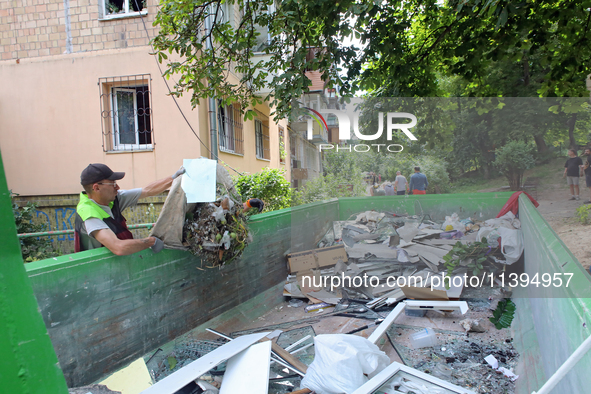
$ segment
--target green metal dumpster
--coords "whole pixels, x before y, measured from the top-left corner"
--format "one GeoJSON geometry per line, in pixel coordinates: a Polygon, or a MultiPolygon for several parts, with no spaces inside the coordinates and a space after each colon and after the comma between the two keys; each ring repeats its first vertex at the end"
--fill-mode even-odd
{"type": "MultiPolygon", "coordinates": [[[[494,218],[512,193],[476,193],[457,195],[434,195],[395,197],[341,198],[254,216],[249,223],[254,239],[240,260],[221,268],[209,269],[196,257],[186,252],[167,249],[157,255],[147,251],[128,256],[115,256],[104,248],[31,263],[25,266],[40,312],[68,386],[78,386],[91,383],[228,310],[281,285],[287,274],[285,253],[311,249],[334,220],[344,220],[356,213],[372,209],[403,214],[428,214],[434,221],[451,212],[478,218],[494,218]]],[[[518,312],[513,325],[515,345],[521,354],[518,371],[517,393],[528,393],[539,388],[589,334],[591,322],[589,290],[591,278],[526,198],[520,197],[520,214],[525,242],[525,269],[527,273],[574,273],[568,288],[560,287],[541,293],[518,287],[515,292],[518,312]]],[[[591,354],[587,356],[568,374],[556,390],[572,393],[586,393],[591,372],[591,354]]],[[[0,296],[4,298],[12,297],[3,286],[0,296]]],[[[276,293],[277,304],[283,298],[276,293]]],[[[10,352],[9,347],[3,347],[2,352],[10,352]]],[[[8,317],[18,311],[7,311],[8,317]]]]}

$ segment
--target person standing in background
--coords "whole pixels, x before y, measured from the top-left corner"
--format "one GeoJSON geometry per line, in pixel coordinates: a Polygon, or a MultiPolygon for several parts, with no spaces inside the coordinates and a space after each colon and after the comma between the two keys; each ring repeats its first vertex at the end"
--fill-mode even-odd
{"type": "Polygon", "coordinates": [[[567,184],[569,185],[571,196],[570,200],[579,200],[579,178],[580,168],[583,164],[582,159],[578,157],[576,151],[573,149],[568,149],[568,155],[569,157],[566,162],[564,167],[565,167],[563,178],[567,178],[567,184]]]}
{"type": "Polygon", "coordinates": [[[397,171],[397,175],[395,179],[394,186],[397,195],[405,195],[405,192],[408,192],[409,186],[406,178],[402,175],[400,171],[397,171]]]}
{"type": "Polygon", "coordinates": [[[410,178],[410,183],[409,187],[413,195],[419,195],[426,194],[426,190],[428,186],[428,183],[426,175],[420,172],[420,168],[418,166],[413,168],[415,172],[410,178]]]}

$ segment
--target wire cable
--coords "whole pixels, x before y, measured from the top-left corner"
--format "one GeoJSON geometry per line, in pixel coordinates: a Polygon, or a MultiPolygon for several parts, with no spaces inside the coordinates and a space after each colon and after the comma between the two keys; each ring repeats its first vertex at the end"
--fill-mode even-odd
{"type": "MultiPolygon", "coordinates": [[[[244,174],[240,172],[225,162],[204,143],[195,131],[179,105],[177,100],[175,96],[173,95],[168,83],[164,76],[159,62],[154,55],[155,60],[161,76],[169,93],[169,95],[173,100],[177,108],[190,129],[199,141],[211,155],[226,166],[231,169],[239,175],[243,176],[244,174]]],[[[140,14],[140,18],[142,22],[148,41],[153,53],[155,52],[144,18],[145,15],[140,14]]],[[[142,10],[139,7],[138,0],[134,0],[136,6],[138,10],[142,10]]]]}

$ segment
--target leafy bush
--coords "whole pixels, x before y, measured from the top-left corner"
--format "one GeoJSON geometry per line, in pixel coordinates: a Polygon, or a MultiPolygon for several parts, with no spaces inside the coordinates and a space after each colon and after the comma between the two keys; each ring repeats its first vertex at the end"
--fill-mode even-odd
{"type": "Polygon", "coordinates": [[[366,195],[366,186],[361,173],[357,168],[352,174],[348,174],[347,177],[329,173],[309,181],[297,190],[293,192],[292,203],[294,206],[333,198],[362,196],[366,195]]]}
{"type": "MultiPolygon", "coordinates": [[[[30,262],[58,256],[62,253],[58,251],[54,250],[50,237],[28,237],[26,238],[20,238],[21,251],[24,262],[30,262]]],[[[14,201],[14,197],[19,195],[11,192],[12,206],[13,213],[18,234],[41,232],[48,231],[46,224],[37,224],[33,222],[35,216],[37,205],[29,201],[26,206],[21,207],[14,201]]]]}
{"type": "Polygon", "coordinates": [[[524,171],[535,166],[534,157],[531,146],[521,141],[512,141],[496,151],[496,158],[493,164],[508,179],[511,191],[516,191],[521,188],[524,171]]]}
{"type": "Polygon", "coordinates": [[[585,225],[590,223],[591,221],[591,216],[590,218],[591,210],[591,205],[589,205],[585,204],[578,207],[576,210],[577,217],[581,224],[585,225]]]}
{"type": "Polygon", "coordinates": [[[265,166],[262,171],[254,174],[238,176],[235,180],[235,184],[244,201],[250,198],[257,198],[263,200],[265,204],[264,212],[272,211],[290,207],[291,195],[290,183],[284,177],[285,170],[281,169],[272,169],[265,166]]]}

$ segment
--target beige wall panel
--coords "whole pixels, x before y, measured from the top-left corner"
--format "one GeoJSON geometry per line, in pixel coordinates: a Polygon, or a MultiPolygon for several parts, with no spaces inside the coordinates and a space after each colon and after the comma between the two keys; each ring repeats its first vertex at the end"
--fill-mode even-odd
{"type": "MultiPolygon", "coordinates": [[[[0,79],[4,82],[0,93],[0,141],[9,188],[23,195],[44,195],[76,193],[80,191],[79,176],[82,169],[91,162],[104,162],[115,170],[127,172],[127,177],[120,183],[126,188],[141,187],[154,180],[172,174],[182,163],[182,158],[195,158],[208,155],[188,127],[167,91],[155,61],[148,53],[149,47],[54,56],[32,59],[0,62],[0,79]],[[154,138],[156,143],[153,152],[121,153],[103,153],[98,78],[130,75],[150,74],[151,78],[154,138]]],[[[201,105],[192,110],[188,97],[179,99],[180,105],[196,132],[209,144],[207,106],[201,105]]]]}

